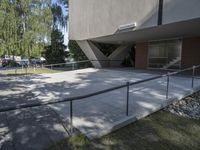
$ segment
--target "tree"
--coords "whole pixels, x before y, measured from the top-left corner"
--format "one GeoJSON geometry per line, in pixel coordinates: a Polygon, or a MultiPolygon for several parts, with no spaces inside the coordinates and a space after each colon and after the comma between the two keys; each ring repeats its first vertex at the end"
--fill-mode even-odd
{"type": "Polygon", "coordinates": [[[63,43],[64,43],[64,37],[61,32],[57,29],[55,30],[53,30],[51,36],[51,45],[45,47],[44,57],[46,58],[48,64],[63,63],[65,62],[65,53],[66,55],[65,51],[66,47],[63,43]]]}
{"type": "Polygon", "coordinates": [[[72,40],[70,40],[68,46],[70,53],[72,57],[75,61],[87,60],[87,58],[85,54],[84,54],[82,50],[79,46],[76,41],[72,40]]]}
{"type": "Polygon", "coordinates": [[[51,6],[51,10],[53,18],[52,32],[51,37],[51,45],[45,47],[45,50],[44,55],[47,61],[47,63],[51,64],[56,63],[61,63],[65,62],[65,56],[68,54],[66,53],[65,52],[66,47],[64,44],[64,37],[61,32],[62,28],[66,28],[67,24],[67,18],[64,13],[63,10],[62,6],[65,5],[66,8],[67,6],[67,1],[65,0],[58,0],[57,2],[52,4],[51,6]]]}
{"type": "Polygon", "coordinates": [[[57,2],[53,3],[51,7],[52,12],[53,16],[53,29],[57,29],[66,28],[67,25],[68,15],[67,15],[62,11],[68,11],[68,0],[57,0],[57,2]]]}
{"type": "Polygon", "coordinates": [[[51,44],[53,42],[53,38],[51,41],[51,33],[54,34],[56,30],[60,30],[67,27],[67,15],[63,12],[63,8],[68,9],[68,0],[57,0],[56,3],[52,4],[52,0],[0,0],[0,55],[6,54],[11,55],[19,55],[30,58],[33,57],[39,57],[46,46],[51,44]]]}
{"type": "Polygon", "coordinates": [[[36,55],[34,56],[39,56],[46,43],[48,43],[49,38],[51,30],[52,20],[51,8],[49,8],[49,4],[52,2],[49,0],[44,1],[42,0],[37,1],[31,0],[16,0],[16,9],[18,13],[18,15],[20,19],[19,27],[20,31],[19,32],[21,45],[23,48],[24,52],[23,52],[26,57],[27,55],[29,59],[31,56],[36,55]]]}
{"type": "Polygon", "coordinates": [[[18,45],[18,43],[16,42],[18,30],[18,27],[19,19],[15,17],[16,15],[15,8],[12,2],[10,1],[2,0],[0,3],[0,23],[0,39],[1,43],[0,50],[3,49],[5,51],[0,53],[5,53],[9,54],[13,53],[13,49],[16,49],[16,45],[18,45]]]}
{"type": "Polygon", "coordinates": [[[36,56],[40,56],[40,53],[43,49],[46,44],[50,43],[50,35],[52,28],[53,17],[52,16],[50,4],[51,4],[51,0],[37,0],[39,1],[31,0],[1,0],[0,3],[0,54],[19,55],[26,57],[36,56]]]}

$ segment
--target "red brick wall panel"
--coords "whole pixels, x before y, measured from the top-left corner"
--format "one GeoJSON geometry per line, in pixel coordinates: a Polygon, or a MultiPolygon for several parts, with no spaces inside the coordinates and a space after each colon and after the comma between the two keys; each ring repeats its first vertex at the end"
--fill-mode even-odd
{"type": "Polygon", "coordinates": [[[148,42],[145,42],[141,43],[137,43],[136,46],[136,53],[135,64],[135,68],[138,69],[147,69],[148,61],[148,42]]]}
{"type": "Polygon", "coordinates": [[[183,39],[182,50],[182,54],[181,69],[190,67],[194,65],[199,65],[200,63],[200,37],[198,38],[187,38],[183,39]]]}

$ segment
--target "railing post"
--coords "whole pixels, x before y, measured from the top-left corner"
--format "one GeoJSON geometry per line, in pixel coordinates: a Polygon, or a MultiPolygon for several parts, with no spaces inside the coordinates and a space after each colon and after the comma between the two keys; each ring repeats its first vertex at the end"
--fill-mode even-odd
{"type": "Polygon", "coordinates": [[[74,101],[70,100],[70,126],[71,134],[73,131],[73,102],[74,101]]]}
{"type": "Polygon", "coordinates": [[[166,95],[166,99],[170,98],[169,97],[169,85],[170,79],[170,75],[171,74],[167,73],[167,84],[166,95]]]}
{"type": "Polygon", "coordinates": [[[194,82],[195,72],[196,66],[193,66],[192,79],[192,88],[194,88],[194,82]]]}
{"type": "Polygon", "coordinates": [[[74,65],[76,64],[72,63],[72,70],[75,70],[75,66],[74,65]]]}
{"type": "Polygon", "coordinates": [[[36,70],[36,65],[34,65],[34,73],[36,70]]]}
{"type": "Polygon", "coordinates": [[[27,76],[28,73],[28,69],[27,71],[28,67],[25,68],[26,74],[27,76]]]}
{"type": "Polygon", "coordinates": [[[53,70],[53,65],[51,63],[51,70],[53,70]]]}
{"type": "Polygon", "coordinates": [[[127,82],[127,99],[126,103],[127,101],[126,106],[126,116],[129,116],[129,90],[130,84],[131,83],[127,82]]]}

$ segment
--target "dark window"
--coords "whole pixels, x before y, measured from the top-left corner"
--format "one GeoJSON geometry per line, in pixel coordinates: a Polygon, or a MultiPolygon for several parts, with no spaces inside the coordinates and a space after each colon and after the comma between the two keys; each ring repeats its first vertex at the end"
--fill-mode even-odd
{"type": "Polygon", "coordinates": [[[149,43],[148,57],[149,67],[149,68],[153,68],[170,69],[180,69],[181,61],[181,52],[182,40],[177,39],[175,40],[155,41],[149,43]]]}
{"type": "Polygon", "coordinates": [[[162,25],[163,11],[163,0],[159,0],[159,4],[158,17],[158,25],[162,25]]]}

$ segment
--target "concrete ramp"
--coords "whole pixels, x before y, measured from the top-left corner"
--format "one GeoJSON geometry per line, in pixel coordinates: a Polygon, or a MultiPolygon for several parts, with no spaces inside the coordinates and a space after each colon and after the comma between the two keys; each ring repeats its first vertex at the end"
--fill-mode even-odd
{"type": "MultiPolygon", "coordinates": [[[[174,101],[179,100],[188,95],[200,89],[200,78],[194,80],[194,89],[191,88],[191,78],[187,76],[175,76],[170,77],[169,92],[169,99],[166,99],[166,79],[165,77],[130,87],[129,116],[126,116],[126,101],[127,89],[125,88],[120,89],[103,94],[78,101],[73,102],[73,126],[78,129],[90,138],[96,138],[107,134],[136,120],[146,116],[164,107],[174,101]]],[[[21,104],[32,104],[40,102],[47,102],[65,99],[66,98],[84,95],[125,84],[127,81],[134,82],[154,77],[162,73],[148,72],[150,71],[125,70],[121,69],[117,70],[107,69],[94,69],[90,68],[79,70],[59,73],[38,75],[23,77],[2,77],[0,83],[0,108],[4,108],[21,104]]],[[[16,145],[15,150],[31,149],[32,150],[41,149],[65,137],[69,136],[65,127],[69,124],[70,113],[69,102],[66,102],[38,108],[18,111],[14,111],[0,114],[0,147],[14,149],[13,145],[16,145]],[[40,137],[46,140],[40,140],[40,137]]]]}

